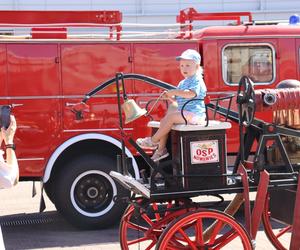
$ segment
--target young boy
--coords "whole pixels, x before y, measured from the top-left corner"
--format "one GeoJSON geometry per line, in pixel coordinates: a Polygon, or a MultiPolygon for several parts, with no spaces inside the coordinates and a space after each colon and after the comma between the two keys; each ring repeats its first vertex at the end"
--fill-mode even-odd
{"type": "MultiPolygon", "coordinates": [[[[166,148],[166,144],[169,132],[174,124],[181,124],[185,122],[181,114],[181,109],[185,102],[194,97],[203,99],[206,95],[207,90],[202,75],[202,69],[200,65],[201,59],[201,55],[195,50],[189,49],[180,54],[182,55],[175,58],[179,63],[180,71],[184,78],[179,84],[176,89],[167,91],[165,92],[164,97],[177,102],[177,109],[169,110],[165,117],[160,122],[160,126],[157,132],[151,137],[141,138],[137,139],[137,143],[141,148],[146,149],[156,150],[151,159],[156,162],[168,156],[169,154],[166,148]]],[[[205,106],[204,101],[195,100],[185,106],[184,110],[184,114],[189,124],[203,124],[205,120],[205,106]]]]}

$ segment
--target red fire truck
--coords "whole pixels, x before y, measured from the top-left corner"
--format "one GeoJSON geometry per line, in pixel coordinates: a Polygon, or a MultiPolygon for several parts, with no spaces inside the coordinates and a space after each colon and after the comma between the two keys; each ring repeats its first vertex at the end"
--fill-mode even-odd
{"type": "MultiPolygon", "coordinates": [[[[13,112],[16,117],[18,125],[15,141],[20,168],[21,180],[42,180],[45,191],[58,210],[71,222],[79,226],[88,228],[109,226],[121,216],[126,204],[115,203],[113,197],[117,195],[129,195],[124,189],[114,182],[108,173],[116,168],[116,155],[121,153],[120,132],[118,126],[118,111],[115,85],[111,85],[89,100],[89,112],[84,113],[84,119],[76,120],[72,109],[73,105],[81,101],[85,94],[98,85],[114,77],[117,72],[143,74],[176,85],[181,78],[177,63],[174,58],[188,48],[195,49],[201,53],[205,80],[209,93],[236,92],[239,80],[242,75],[249,75],[255,84],[255,88],[273,88],[282,80],[291,78],[300,80],[300,28],[297,24],[297,15],[291,18],[292,24],[262,23],[252,21],[251,13],[219,13],[201,14],[191,8],[181,11],[177,19],[180,28],[178,32],[166,33],[168,38],[127,38],[123,36],[121,27],[122,15],[117,11],[1,11],[0,20],[1,29],[0,42],[0,105],[8,104],[14,106],[13,112]],[[233,20],[236,24],[225,26],[216,26],[193,30],[191,25],[198,20],[233,20]],[[103,38],[101,34],[91,34],[101,28],[109,28],[108,35],[103,38]],[[77,27],[81,33],[72,35],[71,30],[77,27]],[[89,34],[83,34],[83,29],[90,29],[89,34]]],[[[140,80],[126,80],[126,93],[141,106],[158,97],[162,89],[148,84],[140,80]]],[[[150,118],[145,117],[127,125],[124,130],[131,134],[133,138],[149,136],[150,131],[146,125],[150,118]]],[[[228,152],[234,154],[238,147],[238,130],[234,126],[228,133],[228,152]]],[[[132,174],[137,178],[141,177],[138,167],[139,155],[130,145],[126,145],[126,154],[134,158],[132,174]]],[[[152,113],[152,117],[157,120],[164,114],[165,104],[160,102],[152,113]]]]}

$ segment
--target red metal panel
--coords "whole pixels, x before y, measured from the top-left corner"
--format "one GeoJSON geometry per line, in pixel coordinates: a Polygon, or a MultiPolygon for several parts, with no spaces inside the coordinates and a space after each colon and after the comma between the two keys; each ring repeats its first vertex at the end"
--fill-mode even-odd
{"type": "Polygon", "coordinates": [[[23,11],[17,10],[19,11],[0,11],[0,23],[26,24],[39,24],[62,23],[88,23],[111,24],[116,24],[122,22],[122,13],[118,11],[30,11],[23,11]]]}
{"type": "Polygon", "coordinates": [[[32,28],[31,31],[32,39],[49,39],[53,38],[62,39],[66,39],[67,37],[67,29],[63,27],[43,27],[41,28],[32,28]]]}
{"type": "MultiPolygon", "coordinates": [[[[192,43],[189,42],[185,43],[159,43],[159,45],[156,43],[139,43],[133,44],[133,71],[134,73],[147,75],[161,80],[177,86],[179,81],[183,79],[179,69],[178,62],[175,60],[176,56],[180,55],[183,51],[189,48],[192,49],[199,50],[199,46],[196,42],[192,43]]],[[[153,93],[159,93],[163,90],[140,81],[136,81],[136,91],[138,94],[153,93]]],[[[143,103],[150,98],[144,97],[137,101],[143,103]]]]}
{"type": "MultiPolygon", "coordinates": [[[[115,134],[119,135],[118,126],[118,120],[116,92],[116,87],[114,84],[108,87],[99,93],[98,97],[94,97],[87,103],[90,107],[90,112],[85,114],[85,119],[81,121],[74,121],[74,114],[70,108],[70,104],[78,102],[82,100],[83,95],[100,84],[110,79],[115,77],[116,72],[131,73],[131,63],[129,62],[130,54],[130,48],[129,44],[90,43],[79,43],[77,44],[65,44],[61,45],[62,64],[62,71],[63,93],[65,97],[63,102],[64,108],[64,129],[67,130],[81,129],[83,133],[87,129],[102,129],[103,133],[115,134]]],[[[126,80],[125,85],[127,94],[132,94],[133,90],[133,80],[126,80]]]]}
{"type": "Polygon", "coordinates": [[[8,96],[10,96],[12,104],[22,104],[22,106],[16,107],[14,110],[18,125],[15,141],[18,148],[17,153],[20,165],[21,176],[41,176],[43,172],[47,158],[57,145],[56,141],[60,130],[60,105],[58,96],[60,93],[59,66],[56,59],[58,55],[57,49],[57,45],[53,44],[7,44],[8,66],[8,96]]]}
{"type": "Polygon", "coordinates": [[[250,12],[230,12],[204,13],[198,12],[193,8],[188,8],[181,10],[179,16],[177,16],[177,22],[181,23],[185,23],[186,21],[193,22],[191,21],[202,20],[236,20],[240,25],[241,17],[243,16],[248,17],[248,21],[252,23],[252,16],[250,12]]]}
{"type": "Polygon", "coordinates": [[[279,76],[279,78],[277,78],[278,82],[282,80],[289,79],[297,79],[297,67],[295,67],[295,66],[297,62],[296,57],[297,59],[297,55],[295,52],[295,38],[287,38],[283,39],[278,39],[278,56],[277,54],[278,59],[277,72],[279,76]]]}
{"type": "MultiPolygon", "coordinates": [[[[6,45],[4,44],[0,44],[0,96],[6,96],[7,94],[7,64],[6,49],[6,45]]],[[[5,104],[7,101],[2,98],[0,98],[0,105],[3,104],[5,104]]]]}

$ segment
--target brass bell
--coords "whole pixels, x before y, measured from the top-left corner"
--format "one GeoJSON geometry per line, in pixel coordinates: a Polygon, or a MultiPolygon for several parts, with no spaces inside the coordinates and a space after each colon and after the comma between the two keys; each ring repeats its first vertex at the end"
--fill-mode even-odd
{"type": "Polygon", "coordinates": [[[125,124],[126,124],[133,121],[146,114],[147,113],[146,109],[143,109],[139,107],[133,99],[128,99],[130,100],[125,100],[123,104],[122,105],[122,109],[125,115],[125,124]]]}

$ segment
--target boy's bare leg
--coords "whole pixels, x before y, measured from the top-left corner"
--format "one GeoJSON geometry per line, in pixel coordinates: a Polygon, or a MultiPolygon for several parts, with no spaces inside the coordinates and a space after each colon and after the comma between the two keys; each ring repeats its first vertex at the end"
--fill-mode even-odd
{"type": "Polygon", "coordinates": [[[185,122],[180,112],[171,112],[173,113],[169,113],[161,120],[159,129],[157,131],[152,137],[152,141],[155,143],[158,143],[161,139],[165,139],[164,143],[166,143],[166,139],[173,125],[176,124],[184,123],[185,122]]]}
{"type": "Polygon", "coordinates": [[[166,135],[162,137],[159,141],[158,149],[156,150],[161,151],[166,147],[167,140],[168,138],[168,134],[166,134],[166,135]]]}
{"type": "MultiPolygon", "coordinates": [[[[178,112],[177,107],[178,109],[178,104],[174,101],[170,103],[169,106],[168,110],[166,115],[171,115],[172,113],[176,113],[178,112]]],[[[166,145],[169,133],[164,136],[163,135],[159,141],[159,143],[158,150],[161,151],[166,147],[166,145]]]]}

